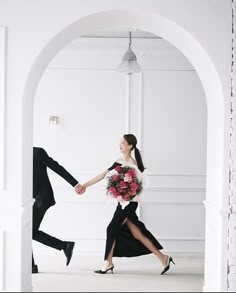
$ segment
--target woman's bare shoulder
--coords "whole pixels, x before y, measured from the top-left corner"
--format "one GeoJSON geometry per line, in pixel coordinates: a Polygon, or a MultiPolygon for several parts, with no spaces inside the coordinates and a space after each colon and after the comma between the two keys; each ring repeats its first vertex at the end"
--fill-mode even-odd
{"type": "Polygon", "coordinates": [[[122,158],[118,158],[115,162],[120,163],[118,164],[123,164],[123,160],[124,161],[122,158]]]}
{"type": "Polygon", "coordinates": [[[138,166],[136,160],[132,158],[132,163],[137,166],[138,166]]]}

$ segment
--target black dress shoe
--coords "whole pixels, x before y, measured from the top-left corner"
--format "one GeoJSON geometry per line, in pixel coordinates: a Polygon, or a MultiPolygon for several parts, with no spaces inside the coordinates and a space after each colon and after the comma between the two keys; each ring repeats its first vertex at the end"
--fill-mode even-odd
{"type": "Polygon", "coordinates": [[[176,263],[174,262],[172,257],[170,257],[172,256],[168,257],[167,265],[161,273],[161,275],[165,274],[170,268],[170,263],[172,262],[174,264],[176,263]]]}
{"type": "Polygon", "coordinates": [[[111,267],[104,271],[102,270],[93,271],[96,273],[99,274],[105,274],[109,271],[111,271],[112,275],[113,273],[114,266],[113,266],[111,267]]]}
{"type": "Polygon", "coordinates": [[[32,274],[38,274],[39,273],[38,268],[38,266],[37,265],[33,265],[32,268],[32,274]]]}
{"type": "Polygon", "coordinates": [[[65,242],[65,248],[63,249],[66,257],[67,257],[67,261],[66,265],[68,266],[69,265],[73,254],[73,250],[75,245],[75,242],[65,242]]]}

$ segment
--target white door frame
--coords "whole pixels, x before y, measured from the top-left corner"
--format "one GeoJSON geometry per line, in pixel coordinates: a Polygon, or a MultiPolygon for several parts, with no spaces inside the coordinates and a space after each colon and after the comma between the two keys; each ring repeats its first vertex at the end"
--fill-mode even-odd
{"type": "Polygon", "coordinates": [[[107,30],[115,28],[130,29],[138,29],[151,32],[167,40],[180,50],[188,59],[192,64],[196,70],[202,83],[207,101],[208,114],[207,163],[207,190],[205,206],[206,206],[206,222],[205,277],[204,291],[226,291],[227,285],[225,281],[227,278],[227,241],[224,241],[228,222],[228,215],[226,210],[227,204],[227,197],[229,186],[228,178],[229,166],[229,141],[230,117],[229,104],[224,94],[219,76],[215,67],[208,54],[197,40],[187,31],[178,24],[168,19],[155,14],[141,11],[115,10],[111,10],[81,18],[76,22],[67,26],[50,41],[44,48],[34,63],[28,77],[24,92],[23,107],[23,147],[22,151],[23,169],[23,193],[29,194],[31,189],[26,179],[32,177],[32,159],[33,131],[32,127],[33,123],[33,107],[36,90],[41,78],[49,63],[61,49],[73,40],[87,33],[99,30],[107,30]]]}

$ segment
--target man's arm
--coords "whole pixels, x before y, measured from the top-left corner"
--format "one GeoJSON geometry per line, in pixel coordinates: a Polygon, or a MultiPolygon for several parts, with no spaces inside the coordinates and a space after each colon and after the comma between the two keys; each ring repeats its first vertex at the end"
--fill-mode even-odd
{"type": "Polygon", "coordinates": [[[57,174],[63,178],[65,180],[71,185],[74,187],[78,186],[79,184],[79,183],[68,171],[52,158],[48,156],[48,155],[44,149],[43,151],[43,155],[42,159],[43,163],[57,174]]]}

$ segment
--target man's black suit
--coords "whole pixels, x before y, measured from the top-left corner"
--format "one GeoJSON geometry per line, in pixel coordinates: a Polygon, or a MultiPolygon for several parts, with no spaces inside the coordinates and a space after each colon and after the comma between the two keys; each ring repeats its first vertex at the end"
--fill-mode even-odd
{"type": "MultiPolygon", "coordinates": [[[[49,156],[43,148],[34,147],[33,150],[33,196],[35,200],[33,207],[33,239],[43,244],[58,250],[62,250],[65,249],[65,242],[51,236],[39,230],[40,225],[47,210],[56,203],[55,200],[52,187],[47,173],[47,169],[48,167],[64,179],[71,185],[74,187],[78,184],[78,181],[71,175],[61,166],[49,156]]],[[[34,266],[34,259],[33,264],[34,266]]]]}

